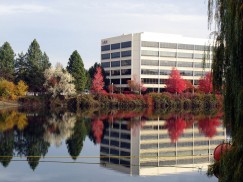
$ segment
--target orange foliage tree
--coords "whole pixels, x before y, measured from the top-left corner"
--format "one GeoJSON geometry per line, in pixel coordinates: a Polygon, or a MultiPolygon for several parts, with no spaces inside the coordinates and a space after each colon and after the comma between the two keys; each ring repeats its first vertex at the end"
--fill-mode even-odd
{"type": "Polygon", "coordinates": [[[184,79],[182,78],[181,77],[180,72],[175,68],[173,68],[169,77],[167,81],[166,82],[166,88],[168,92],[173,93],[179,93],[183,92],[186,88],[186,83],[184,79]]]}

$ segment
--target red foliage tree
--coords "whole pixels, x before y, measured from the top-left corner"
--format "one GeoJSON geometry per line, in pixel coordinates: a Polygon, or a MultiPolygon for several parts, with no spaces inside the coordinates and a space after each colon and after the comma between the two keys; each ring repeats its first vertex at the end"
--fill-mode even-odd
{"type": "Polygon", "coordinates": [[[186,86],[185,90],[191,92],[193,92],[194,88],[193,84],[188,80],[185,80],[185,88],[186,86]]]}
{"type": "Polygon", "coordinates": [[[95,120],[91,123],[92,127],[92,131],[95,141],[95,143],[101,143],[101,141],[103,133],[104,125],[102,121],[98,119],[95,120]]]}
{"type": "Polygon", "coordinates": [[[94,76],[94,78],[92,82],[92,89],[94,92],[98,92],[98,93],[102,91],[104,86],[104,82],[103,78],[102,71],[101,67],[97,67],[96,72],[94,76]]]}
{"type": "Polygon", "coordinates": [[[173,93],[179,93],[183,92],[186,88],[186,84],[184,79],[182,79],[179,71],[175,68],[172,69],[169,79],[166,82],[166,88],[168,92],[173,93]]]}
{"type": "Polygon", "coordinates": [[[203,92],[206,93],[212,93],[213,89],[212,80],[212,76],[211,72],[208,72],[203,78],[199,80],[199,84],[198,89],[203,92]]]}
{"type": "Polygon", "coordinates": [[[168,129],[168,132],[172,142],[175,143],[178,139],[181,134],[183,134],[184,130],[186,127],[186,123],[182,118],[178,117],[179,118],[173,117],[172,117],[167,120],[166,121],[165,127],[168,129]]]}
{"type": "Polygon", "coordinates": [[[209,118],[208,116],[207,118],[201,119],[198,121],[198,127],[200,132],[204,133],[205,136],[208,137],[212,138],[217,132],[216,127],[220,125],[219,118],[220,117],[209,118]]]}

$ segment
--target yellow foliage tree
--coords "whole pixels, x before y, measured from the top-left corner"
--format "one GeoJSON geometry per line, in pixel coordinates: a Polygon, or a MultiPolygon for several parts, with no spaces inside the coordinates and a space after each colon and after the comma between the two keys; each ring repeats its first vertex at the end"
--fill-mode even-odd
{"type": "Polygon", "coordinates": [[[15,125],[19,130],[23,130],[28,124],[27,117],[25,113],[21,113],[14,111],[10,112],[1,112],[0,115],[0,132],[3,132],[12,129],[15,125]]]}
{"type": "Polygon", "coordinates": [[[20,80],[16,86],[13,82],[10,82],[4,79],[3,79],[1,80],[0,81],[0,97],[4,99],[16,100],[18,96],[22,96],[26,94],[28,87],[25,83],[26,82],[21,81],[20,80]]]}
{"type": "Polygon", "coordinates": [[[16,95],[20,96],[24,96],[26,93],[28,89],[28,85],[23,81],[21,80],[17,83],[16,88],[16,95]]]}
{"type": "Polygon", "coordinates": [[[4,80],[0,80],[0,96],[5,99],[10,99],[15,100],[17,98],[15,94],[15,84],[12,82],[6,81],[8,80],[2,79],[4,80]]]}

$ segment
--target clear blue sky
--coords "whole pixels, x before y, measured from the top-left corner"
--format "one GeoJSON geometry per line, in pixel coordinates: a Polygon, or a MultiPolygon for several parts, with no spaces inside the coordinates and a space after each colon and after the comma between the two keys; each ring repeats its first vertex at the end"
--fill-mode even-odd
{"type": "Polygon", "coordinates": [[[128,33],[143,32],[147,31],[152,32],[171,33],[194,37],[205,38],[209,38],[209,32],[207,26],[207,0],[0,0],[0,46],[6,41],[10,43],[16,53],[26,52],[31,42],[35,37],[40,44],[42,51],[46,52],[49,57],[52,64],[54,65],[59,62],[66,66],[68,59],[73,51],[77,50],[80,54],[84,62],[85,67],[88,68],[96,62],[100,62],[100,40],[109,37],[128,33]]]}

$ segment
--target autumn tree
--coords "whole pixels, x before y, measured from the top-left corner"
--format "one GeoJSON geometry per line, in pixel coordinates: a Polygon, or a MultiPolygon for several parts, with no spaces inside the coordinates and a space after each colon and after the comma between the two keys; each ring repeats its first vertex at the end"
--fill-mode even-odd
{"type": "Polygon", "coordinates": [[[102,139],[103,133],[104,125],[103,121],[99,119],[95,119],[91,124],[92,128],[91,131],[92,129],[92,134],[94,138],[94,142],[99,144],[99,142],[100,144],[102,139]]]}
{"type": "Polygon", "coordinates": [[[198,89],[203,92],[206,93],[212,93],[213,89],[212,79],[212,75],[211,72],[208,72],[203,78],[199,80],[199,84],[198,89]]]}
{"type": "Polygon", "coordinates": [[[102,73],[101,71],[102,71],[101,67],[97,67],[96,72],[93,79],[92,84],[92,90],[97,93],[98,93],[103,90],[104,84],[102,73]]]}
{"type": "Polygon", "coordinates": [[[174,143],[178,140],[179,136],[183,134],[184,130],[186,127],[186,122],[180,117],[172,116],[174,117],[172,117],[167,120],[166,121],[165,128],[169,129],[168,130],[168,133],[170,137],[172,142],[174,143]]]}
{"type": "Polygon", "coordinates": [[[55,69],[53,68],[46,69],[44,75],[46,80],[44,84],[44,86],[47,90],[54,98],[58,96],[64,95],[64,97],[67,97],[76,94],[75,85],[72,83],[74,79],[71,75],[71,74],[64,70],[62,66],[59,63],[55,69]]]}
{"type": "Polygon", "coordinates": [[[175,68],[173,68],[169,77],[167,81],[166,82],[166,88],[168,92],[173,93],[177,93],[175,94],[183,92],[186,88],[186,84],[184,79],[182,78],[181,77],[180,72],[175,68]]]}
{"type": "Polygon", "coordinates": [[[5,99],[10,99],[14,100],[18,98],[20,96],[24,96],[26,93],[28,89],[28,87],[22,80],[17,83],[17,85],[16,85],[12,82],[8,81],[4,79],[0,79],[0,97],[4,98],[5,99]]]}
{"type": "Polygon", "coordinates": [[[69,60],[67,67],[67,71],[74,77],[74,82],[76,90],[80,92],[84,90],[86,86],[86,73],[82,59],[80,55],[77,50],[75,50],[70,57],[69,60]]]}
{"type": "Polygon", "coordinates": [[[138,93],[145,92],[147,88],[145,87],[144,86],[142,82],[138,79],[136,75],[133,75],[133,76],[132,80],[128,80],[127,83],[131,91],[138,93]]]}
{"type": "Polygon", "coordinates": [[[106,75],[104,70],[100,63],[95,62],[95,64],[89,68],[88,72],[89,76],[90,79],[87,79],[87,85],[90,85],[91,88],[92,85],[92,81],[96,72],[97,68],[97,67],[101,67],[102,71],[101,70],[104,81],[104,85],[106,89],[110,83],[109,79],[106,78],[106,75]]]}
{"type": "Polygon", "coordinates": [[[193,92],[194,91],[194,87],[192,83],[190,82],[192,81],[186,80],[185,79],[185,84],[186,86],[185,91],[193,92]]]}
{"type": "Polygon", "coordinates": [[[12,81],[14,80],[14,56],[15,56],[14,52],[12,48],[8,42],[5,42],[0,49],[0,77],[1,77],[7,80],[12,81]]]}
{"type": "Polygon", "coordinates": [[[205,135],[206,137],[210,137],[211,138],[217,134],[217,128],[220,124],[219,119],[218,117],[211,118],[207,117],[202,119],[201,119],[198,121],[198,125],[199,131],[205,135]]]}
{"type": "Polygon", "coordinates": [[[116,86],[114,84],[110,84],[108,87],[109,93],[113,93],[117,91],[118,90],[116,86]]]}

